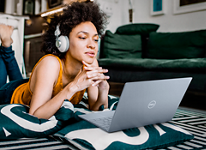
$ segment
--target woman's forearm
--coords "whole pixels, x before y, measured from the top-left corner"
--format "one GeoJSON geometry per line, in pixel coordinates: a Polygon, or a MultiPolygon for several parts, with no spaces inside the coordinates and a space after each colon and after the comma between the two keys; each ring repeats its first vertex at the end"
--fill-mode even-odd
{"type": "Polygon", "coordinates": [[[100,91],[99,91],[97,100],[90,108],[90,110],[97,111],[98,111],[100,106],[104,105],[105,110],[107,107],[108,109],[108,92],[110,91],[106,90],[102,90],[100,91]]]}
{"type": "Polygon", "coordinates": [[[56,96],[51,99],[44,104],[33,112],[34,113],[30,112],[29,113],[39,118],[48,119],[50,118],[59,110],[63,103],[65,99],[69,99],[68,100],[75,94],[75,91],[72,90],[67,88],[64,88],[63,90],[59,92],[56,96]]]}

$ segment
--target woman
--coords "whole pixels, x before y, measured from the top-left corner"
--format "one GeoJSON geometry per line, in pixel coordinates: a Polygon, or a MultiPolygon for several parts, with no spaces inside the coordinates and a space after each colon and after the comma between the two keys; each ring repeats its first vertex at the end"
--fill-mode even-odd
{"type": "Polygon", "coordinates": [[[89,108],[92,110],[98,110],[100,106],[108,107],[108,97],[109,85],[106,80],[110,77],[103,75],[108,71],[98,66],[98,63],[96,57],[98,50],[98,42],[99,36],[103,30],[104,24],[104,13],[102,13],[97,5],[93,3],[82,3],[76,2],[69,6],[65,9],[63,15],[52,17],[48,30],[44,36],[44,41],[42,49],[47,55],[40,59],[33,69],[29,82],[21,85],[15,89],[11,99],[11,103],[19,103],[29,105],[30,107],[29,113],[39,118],[43,118],[48,119],[56,113],[63,103],[64,99],[68,99],[71,103],[76,104],[80,102],[86,89],[87,88],[89,108]],[[61,35],[69,37],[69,49],[65,52],[60,52],[57,47],[63,43],[59,42],[56,46],[56,43],[61,35]],[[58,30],[59,35],[55,35],[58,30]]]}

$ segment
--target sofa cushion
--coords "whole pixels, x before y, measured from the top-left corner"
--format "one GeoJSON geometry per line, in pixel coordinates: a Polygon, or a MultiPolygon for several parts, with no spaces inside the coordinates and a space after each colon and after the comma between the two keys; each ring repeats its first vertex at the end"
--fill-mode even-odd
{"type": "Polygon", "coordinates": [[[205,74],[206,66],[206,58],[202,58],[184,59],[143,59],[139,58],[135,59],[112,59],[104,58],[98,60],[100,66],[107,69],[112,68],[119,69],[124,70],[122,69],[128,70],[126,69],[133,70],[145,70],[150,71],[148,70],[163,71],[178,71],[195,72],[193,71],[204,72],[205,74]]]}
{"type": "Polygon", "coordinates": [[[123,35],[113,34],[111,31],[107,30],[104,37],[104,40],[102,48],[103,53],[103,57],[108,58],[122,58],[120,59],[129,58],[140,58],[141,56],[141,52],[142,48],[141,43],[141,36],[139,35],[123,35]]]}
{"type": "Polygon", "coordinates": [[[160,33],[154,32],[150,33],[149,37],[147,53],[147,57],[149,58],[168,59],[190,58],[197,58],[204,57],[206,49],[206,30],[201,30],[197,31],[186,32],[166,33],[160,33]]]}
{"type": "Polygon", "coordinates": [[[159,27],[160,26],[156,24],[146,23],[136,23],[134,24],[129,24],[118,27],[116,31],[116,34],[124,34],[128,35],[137,34],[148,34],[153,31],[156,31],[159,27]]]}

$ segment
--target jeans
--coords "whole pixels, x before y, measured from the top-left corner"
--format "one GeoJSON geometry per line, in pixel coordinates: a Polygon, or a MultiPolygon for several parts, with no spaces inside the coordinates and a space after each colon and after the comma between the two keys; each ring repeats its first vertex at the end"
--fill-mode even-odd
{"type": "Polygon", "coordinates": [[[7,48],[0,46],[0,105],[2,102],[2,104],[6,102],[6,101],[10,103],[10,100],[6,99],[6,98],[10,97],[11,100],[11,96],[14,90],[14,87],[18,87],[16,86],[19,85],[25,80],[21,80],[23,79],[20,71],[16,60],[14,56],[14,51],[13,51],[11,46],[7,48]],[[6,84],[7,78],[7,74],[9,76],[9,80],[12,82],[6,84]],[[15,80],[18,80],[16,83],[15,80]],[[10,89],[11,87],[11,91],[10,89]],[[9,95],[10,93],[11,95],[9,95]]]}
{"type": "Polygon", "coordinates": [[[3,104],[10,104],[11,98],[14,91],[18,86],[29,81],[29,79],[22,79],[18,80],[10,81],[10,82],[3,85],[0,89],[0,105],[3,104]]]}

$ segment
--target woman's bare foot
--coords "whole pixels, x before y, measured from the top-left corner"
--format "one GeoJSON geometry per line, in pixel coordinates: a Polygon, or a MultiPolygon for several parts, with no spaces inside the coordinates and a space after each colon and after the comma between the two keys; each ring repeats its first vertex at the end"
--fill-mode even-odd
{"type": "Polygon", "coordinates": [[[2,43],[2,46],[6,47],[10,47],[13,42],[12,38],[11,37],[11,36],[13,32],[13,27],[8,25],[2,24],[0,24],[0,39],[2,43]]]}

